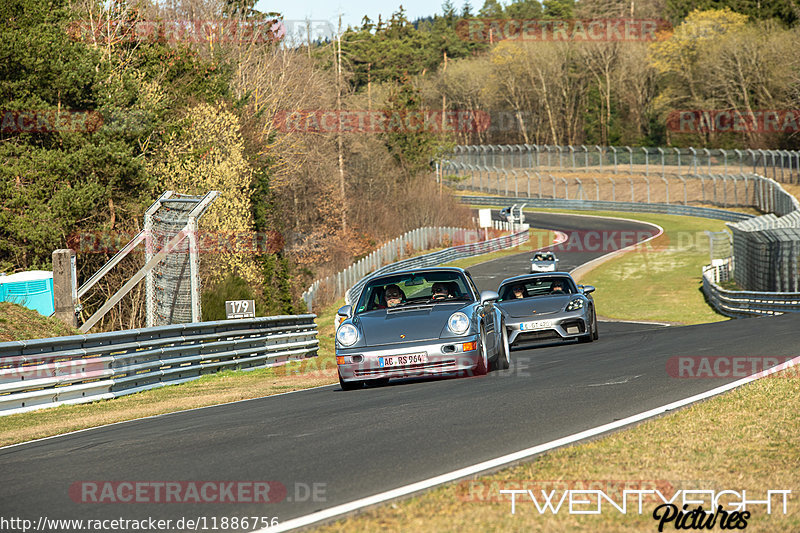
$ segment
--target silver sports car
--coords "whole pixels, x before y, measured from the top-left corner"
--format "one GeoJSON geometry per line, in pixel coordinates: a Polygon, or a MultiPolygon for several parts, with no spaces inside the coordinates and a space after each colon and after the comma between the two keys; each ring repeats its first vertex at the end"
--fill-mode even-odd
{"type": "Polygon", "coordinates": [[[497,305],[502,311],[509,341],[510,347],[520,347],[542,341],[563,340],[576,339],[581,342],[590,342],[598,338],[598,329],[594,302],[590,294],[596,289],[592,286],[577,285],[567,272],[549,272],[545,273],[523,275],[504,280],[498,288],[499,298],[497,305]]]}
{"type": "Polygon", "coordinates": [[[462,269],[441,267],[410,270],[377,276],[368,281],[354,306],[343,306],[337,314],[345,318],[337,328],[335,350],[340,383],[343,390],[359,389],[363,384],[374,385],[385,384],[391,378],[448,374],[484,375],[491,367],[508,368],[508,343],[502,316],[495,303],[499,295],[493,291],[479,292],[468,272],[462,269]]]}
{"type": "Polygon", "coordinates": [[[531,260],[531,273],[542,272],[553,272],[557,270],[557,266],[558,260],[553,252],[548,251],[544,252],[537,252],[531,260]]]}

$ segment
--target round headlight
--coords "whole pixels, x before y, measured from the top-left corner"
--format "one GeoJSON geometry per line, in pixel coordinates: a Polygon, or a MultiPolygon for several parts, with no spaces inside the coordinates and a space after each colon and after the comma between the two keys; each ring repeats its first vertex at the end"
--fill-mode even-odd
{"type": "Polygon", "coordinates": [[[358,339],[358,331],[354,325],[350,324],[344,324],[338,328],[336,335],[337,341],[343,346],[350,346],[354,344],[358,339]]]}
{"type": "Polygon", "coordinates": [[[450,331],[458,335],[462,335],[468,331],[470,324],[468,317],[462,312],[456,312],[449,317],[448,322],[448,327],[450,331]]]}

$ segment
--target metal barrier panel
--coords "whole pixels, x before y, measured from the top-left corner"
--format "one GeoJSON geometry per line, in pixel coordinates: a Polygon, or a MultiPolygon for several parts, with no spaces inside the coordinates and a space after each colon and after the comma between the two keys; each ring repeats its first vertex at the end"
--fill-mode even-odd
{"type": "Polygon", "coordinates": [[[248,369],[273,365],[316,356],[318,348],[317,329],[314,314],[306,314],[183,324],[103,333],[0,343],[0,416],[66,404],[82,403],[113,398],[161,386],[185,382],[224,369],[248,369]]]}

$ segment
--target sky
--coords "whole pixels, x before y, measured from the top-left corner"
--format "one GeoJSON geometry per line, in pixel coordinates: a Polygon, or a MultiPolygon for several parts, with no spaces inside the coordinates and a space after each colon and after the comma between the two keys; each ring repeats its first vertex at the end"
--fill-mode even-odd
{"type": "MultiPolygon", "coordinates": [[[[402,5],[406,11],[409,20],[440,13],[442,0],[293,0],[278,2],[267,0],[259,0],[256,5],[256,9],[263,12],[278,12],[284,14],[284,21],[303,21],[307,18],[315,22],[315,26],[320,29],[327,25],[331,28],[337,28],[339,14],[342,14],[342,25],[360,26],[362,18],[366,15],[376,22],[380,13],[385,21],[402,5]]],[[[452,2],[460,12],[464,0],[457,0],[452,2]]],[[[473,7],[478,4],[473,0],[473,7]]]]}

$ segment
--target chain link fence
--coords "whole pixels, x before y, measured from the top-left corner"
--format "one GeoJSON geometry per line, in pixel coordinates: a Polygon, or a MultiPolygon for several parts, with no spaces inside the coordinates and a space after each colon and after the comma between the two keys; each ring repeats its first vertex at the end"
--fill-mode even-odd
{"type": "Polygon", "coordinates": [[[722,175],[727,176],[747,173],[760,174],[783,183],[800,183],[800,151],[786,150],[730,150],[699,148],[604,146],[536,145],[523,144],[519,145],[457,145],[449,158],[449,163],[477,167],[493,167],[506,170],[519,169],[528,169],[540,172],[606,172],[612,174],[641,174],[646,176],[687,175],[722,175]]]}

